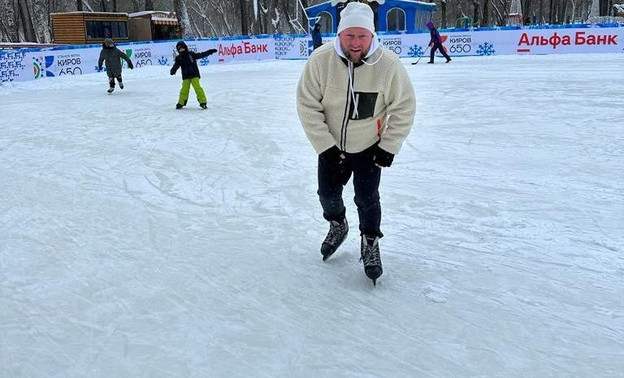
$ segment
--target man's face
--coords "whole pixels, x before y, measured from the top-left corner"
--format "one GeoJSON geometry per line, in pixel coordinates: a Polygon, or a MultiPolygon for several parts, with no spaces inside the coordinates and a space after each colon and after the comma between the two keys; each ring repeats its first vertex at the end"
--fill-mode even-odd
{"type": "Polygon", "coordinates": [[[354,63],[358,62],[364,58],[370,49],[373,38],[373,34],[367,29],[359,27],[351,27],[342,31],[338,36],[342,50],[346,57],[354,63]]]}

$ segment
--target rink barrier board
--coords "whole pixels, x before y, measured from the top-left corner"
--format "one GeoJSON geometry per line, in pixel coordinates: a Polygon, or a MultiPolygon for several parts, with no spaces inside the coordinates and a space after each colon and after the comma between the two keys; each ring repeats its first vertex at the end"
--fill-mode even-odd
{"type": "MultiPolygon", "coordinates": [[[[624,25],[583,25],[570,26],[485,28],[473,29],[453,29],[441,31],[444,46],[451,56],[475,56],[590,53],[624,53],[624,25]]],[[[72,45],[46,48],[29,48],[9,50],[0,50],[0,83],[6,82],[35,80],[66,75],[78,75],[98,72],[97,63],[101,49],[101,45],[72,45]]],[[[275,59],[307,59],[314,49],[310,35],[261,35],[250,37],[234,37],[195,39],[185,40],[190,50],[201,51],[216,48],[217,53],[197,61],[200,66],[275,59]]],[[[177,40],[169,41],[158,41],[121,43],[117,46],[128,55],[136,68],[151,65],[172,66],[177,40]]],[[[382,45],[403,58],[418,58],[425,52],[430,39],[428,32],[397,33],[388,32],[377,35],[382,45]]],[[[335,38],[335,34],[322,35],[326,44],[335,38]]]]}

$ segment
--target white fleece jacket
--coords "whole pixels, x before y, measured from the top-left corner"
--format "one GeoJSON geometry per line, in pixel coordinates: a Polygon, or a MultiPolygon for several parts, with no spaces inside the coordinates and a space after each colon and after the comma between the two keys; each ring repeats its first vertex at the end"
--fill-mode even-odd
{"type": "Polygon", "coordinates": [[[319,154],[335,145],[345,152],[356,153],[364,150],[379,141],[379,146],[390,153],[397,154],[410,131],[414,120],[416,101],[411,81],[399,58],[392,51],[378,47],[366,60],[368,64],[361,64],[353,68],[339,55],[340,47],[335,48],[333,43],[328,43],[314,51],[306,64],[297,88],[297,108],[299,117],[305,132],[315,150],[319,154]],[[349,66],[352,71],[350,81],[349,66]]]}

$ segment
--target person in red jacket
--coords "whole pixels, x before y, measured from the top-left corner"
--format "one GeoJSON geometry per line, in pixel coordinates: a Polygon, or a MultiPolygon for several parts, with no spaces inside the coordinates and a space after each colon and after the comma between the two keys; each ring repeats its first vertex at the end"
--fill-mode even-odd
{"type": "Polygon", "coordinates": [[[450,63],[451,59],[442,44],[442,40],[439,32],[435,27],[433,22],[429,21],[426,25],[430,32],[431,39],[429,43],[429,47],[431,48],[430,53],[430,59],[429,64],[433,64],[434,60],[435,52],[439,49],[442,54],[446,59],[446,63],[450,63]]]}

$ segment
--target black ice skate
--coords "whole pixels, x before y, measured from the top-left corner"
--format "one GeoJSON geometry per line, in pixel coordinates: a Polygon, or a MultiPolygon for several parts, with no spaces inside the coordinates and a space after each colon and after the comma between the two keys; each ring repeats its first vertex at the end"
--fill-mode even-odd
{"type": "Polygon", "coordinates": [[[366,276],[372,280],[374,285],[376,285],[376,281],[383,273],[379,247],[379,237],[374,236],[362,235],[361,250],[361,260],[363,263],[366,276]]]}
{"type": "Polygon", "coordinates": [[[124,88],[124,84],[121,82],[119,82],[119,88],[123,90],[124,88]]]}
{"type": "Polygon", "coordinates": [[[205,103],[200,103],[200,107],[203,109],[207,109],[207,104],[205,103]]]}
{"type": "Polygon", "coordinates": [[[176,109],[182,109],[183,107],[183,105],[178,103],[176,105],[176,109]]]}
{"type": "Polygon", "coordinates": [[[348,233],[348,223],[345,217],[342,223],[334,220],[330,222],[330,228],[328,233],[321,247],[321,253],[323,256],[323,261],[327,260],[337,249],[344,241],[348,233]]]}
{"type": "Polygon", "coordinates": [[[114,87],[110,87],[107,91],[107,93],[111,94],[114,90],[114,87]]]}

